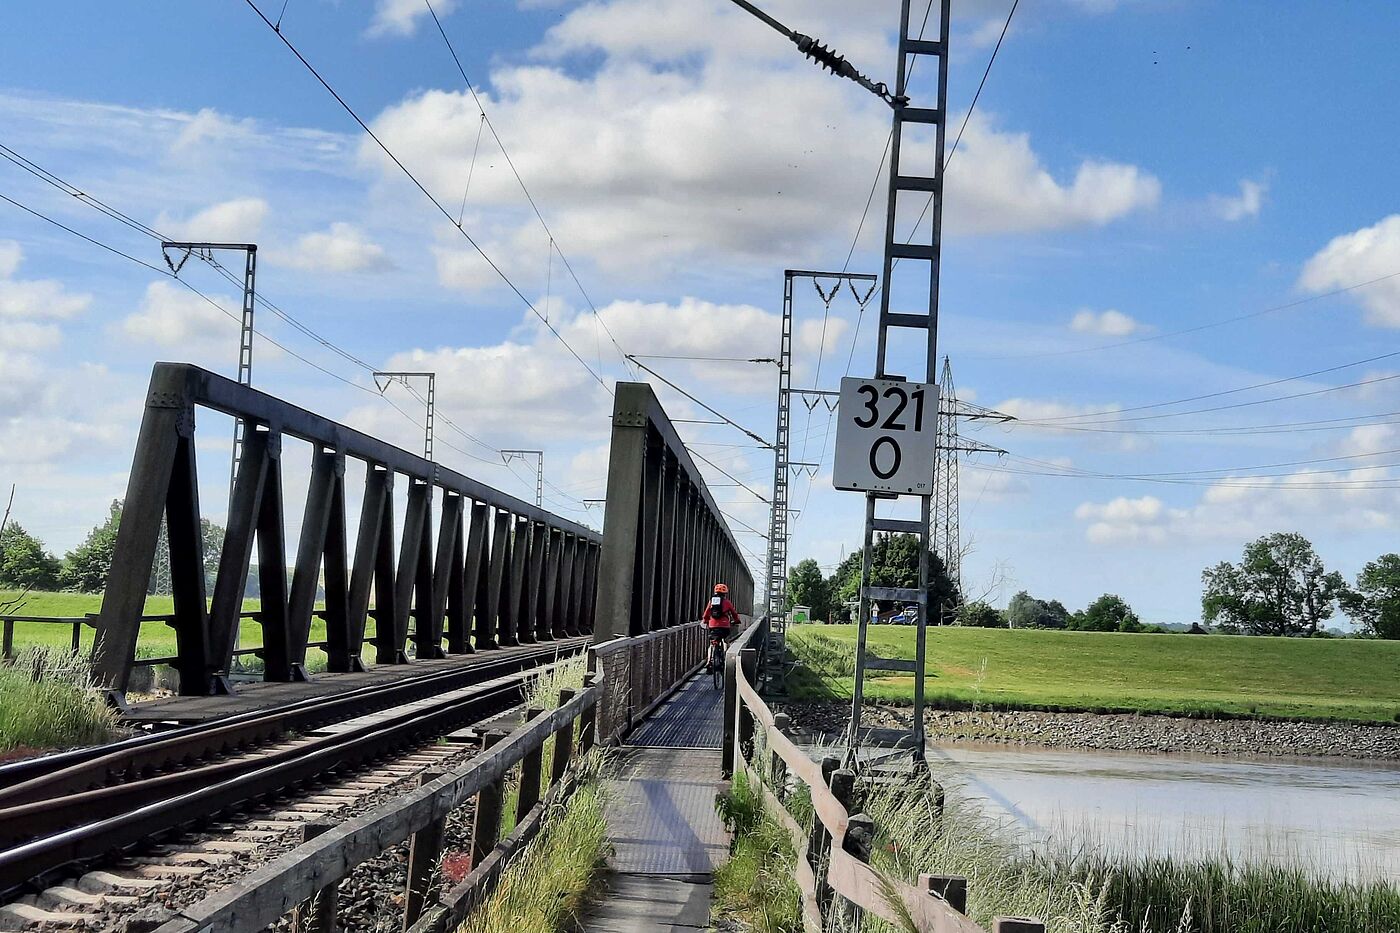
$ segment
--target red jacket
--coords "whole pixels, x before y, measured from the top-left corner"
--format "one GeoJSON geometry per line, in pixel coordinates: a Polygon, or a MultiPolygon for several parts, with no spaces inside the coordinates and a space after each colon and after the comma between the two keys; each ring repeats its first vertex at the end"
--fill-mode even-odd
{"type": "Polygon", "coordinates": [[[734,606],[727,596],[716,595],[712,596],[702,613],[702,620],[706,622],[709,628],[737,627],[740,623],[740,619],[734,606]],[[716,600],[718,600],[719,613],[717,618],[711,610],[716,604],[716,600]]]}

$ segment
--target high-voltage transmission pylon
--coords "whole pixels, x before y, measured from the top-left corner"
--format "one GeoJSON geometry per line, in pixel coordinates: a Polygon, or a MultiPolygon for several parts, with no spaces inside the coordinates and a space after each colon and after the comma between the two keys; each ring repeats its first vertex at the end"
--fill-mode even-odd
{"type": "MultiPolygon", "coordinates": [[[[956,398],[950,361],[946,355],[939,383],[940,400],[938,413],[937,454],[935,473],[935,501],[933,507],[933,549],[942,561],[945,573],[959,594],[962,592],[959,499],[958,438],[956,398]]],[[[946,615],[953,607],[938,607],[946,615]]]]}
{"type": "MultiPolygon", "coordinates": [[[[787,614],[786,595],[790,511],[788,492],[791,472],[809,470],[813,476],[819,464],[791,462],[789,449],[791,396],[797,394],[812,398],[833,398],[839,394],[815,389],[791,389],[791,371],[794,279],[812,278],[818,294],[828,306],[844,284],[856,281],[875,283],[877,276],[842,272],[817,272],[801,270],[785,270],[780,346],[777,421],[774,445],[774,478],[765,572],[767,613],[769,617],[768,678],[770,686],[781,687],[786,667],[785,639],[787,614]],[[831,292],[824,292],[819,285],[822,279],[836,280],[831,292]]],[[[850,286],[852,293],[863,306],[873,291],[873,284],[864,299],[850,286]]]]}
{"type": "MultiPolygon", "coordinates": [[[[959,427],[961,420],[1011,422],[1015,417],[961,401],[957,397],[950,360],[945,356],[939,383],[940,396],[936,452],[935,493],[932,514],[933,551],[943,563],[945,572],[960,596],[962,592],[959,486],[959,455],[966,452],[1007,453],[1001,449],[961,435],[959,427]]],[[[958,608],[953,603],[938,607],[942,623],[947,624],[958,608]]]]}

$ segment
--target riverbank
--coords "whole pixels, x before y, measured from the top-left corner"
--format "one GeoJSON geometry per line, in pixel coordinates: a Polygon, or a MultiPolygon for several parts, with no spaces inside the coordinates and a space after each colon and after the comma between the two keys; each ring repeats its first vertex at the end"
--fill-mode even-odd
{"type": "MultiPolygon", "coordinates": [[[[1232,719],[1219,720],[1139,714],[1106,714],[1021,711],[963,711],[929,710],[924,718],[929,741],[951,743],[973,742],[1058,749],[1200,754],[1226,756],[1323,757],[1400,761],[1400,727],[1378,724],[1297,722],[1232,719]]],[[[849,721],[850,707],[846,702],[794,701],[783,704],[798,727],[814,732],[838,737],[849,721]]],[[[870,705],[865,709],[864,725],[909,730],[913,711],[903,706],[870,705]]]]}
{"type": "MultiPolygon", "coordinates": [[[[1400,674],[1400,641],[1330,638],[1277,638],[1215,635],[1139,634],[937,627],[929,627],[925,686],[930,706],[957,710],[982,709],[1150,713],[1184,717],[1307,720],[1394,723],[1400,721],[1400,700],[1394,687],[1400,674]]],[[[811,700],[839,700],[850,697],[853,681],[856,628],[848,625],[799,625],[789,630],[789,645],[803,664],[787,682],[793,697],[811,700]]],[[[868,629],[868,651],[881,658],[912,660],[916,652],[913,627],[880,625],[868,629]]],[[[903,672],[878,672],[865,680],[865,696],[872,702],[894,705],[913,703],[914,676],[903,672]]]]}

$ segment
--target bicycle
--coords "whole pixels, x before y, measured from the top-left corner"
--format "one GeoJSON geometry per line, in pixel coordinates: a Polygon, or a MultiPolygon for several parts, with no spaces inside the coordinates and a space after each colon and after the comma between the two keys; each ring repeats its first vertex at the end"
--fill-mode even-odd
{"type": "Polygon", "coordinates": [[[713,687],[717,690],[722,689],[725,663],[725,653],[723,637],[711,636],[709,643],[708,666],[712,675],[713,687]]]}

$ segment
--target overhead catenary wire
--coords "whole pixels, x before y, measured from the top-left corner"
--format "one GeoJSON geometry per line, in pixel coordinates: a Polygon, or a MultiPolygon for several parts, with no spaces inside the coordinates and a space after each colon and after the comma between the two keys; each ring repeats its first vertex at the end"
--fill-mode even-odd
{"type": "Polygon", "coordinates": [[[481,116],[482,123],[489,129],[505,160],[543,229],[549,238],[552,250],[557,253],[579,292],[593,313],[595,326],[601,326],[623,360],[624,366],[627,365],[626,353],[596,307],[563,251],[523,178],[516,167],[504,143],[490,119],[473,83],[468,76],[457,52],[430,0],[423,0],[450,55],[481,116]]]}
{"type": "Polygon", "coordinates": [[[471,235],[462,227],[456,225],[450,213],[444,206],[384,142],[287,37],[277,29],[253,0],[244,0],[247,4],[316,80],[336,101],[410,181],[468,242],[501,280],[545,326],[573,357],[610,396],[614,392],[599,373],[583,359],[559,331],[539,310],[471,235]]]}
{"type": "MultiPolygon", "coordinates": [[[[171,270],[145,261],[120,249],[82,232],[54,218],[7,195],[0,193],[1,200],[87,243],[176,283],[235,323],[241,323],[240,317],[187,280],[173,274],[171,270]]],[[[333,371],[297,352],[255,326],[254,333],[257,338],[274,347],[301,363],[350,388],[382,400],[413,425],[421,429],[424,424],[383,394],[333,371]]],[[[501,463],[480,457],[444,440],[445,446],[473,460],[495,467],[501,467],[501,463]]],[[[455,424],[440,414],[438,419],[455,428],[455,424]]]]}
{"type": "MultiPolygon", "coordinates": [[[[768,449],[772,449],[773,445],[758,434],[744,427],[668,379],[644,364],[637,362],[638,366],[690,400],[768,449]]],[[[636,362],[636,357],[631,358],[636,362]]]]}

